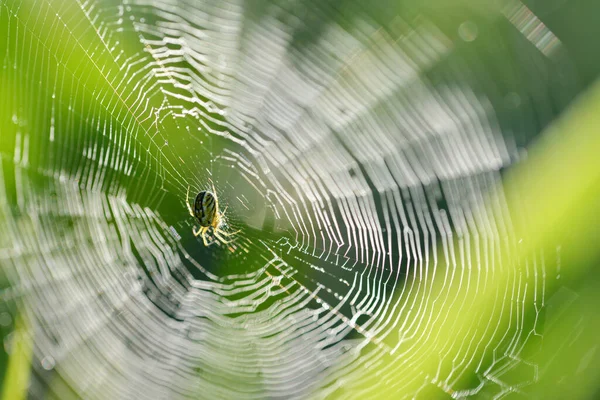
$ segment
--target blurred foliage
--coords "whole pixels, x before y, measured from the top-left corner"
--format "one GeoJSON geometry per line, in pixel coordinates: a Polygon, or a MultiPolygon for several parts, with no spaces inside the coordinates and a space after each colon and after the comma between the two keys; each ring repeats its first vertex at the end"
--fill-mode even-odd
{"type": "Polygon", "coordinates": [[[29,380],[33,350],[33,336],[24,317],[20,314],[17,318],[14,328],[9,337],[2,337],[4,346],[10,346],[10,352],[8,358],[1,388],[2,399],[9,400],[17,400],[26,399],[29,386],[29,380]]]}
{"type": "MultiPolygon", "coordinates": [[[[503,186],[511,200],[510,209],[523,211],[526,223],[516,228],[521,246],[516,253],[506,253],[498,257],[500,267],[495,270],[495,276],[485,293],[475,296],[473,291],[461,291],[456,301],[477,304],[473,313],[457,313],[443,303],[435,314],[444,317],[436,325],[437,335],[457,343],[456,348],[449,350],[447,357],[459,350],[461,328],[474,323],[474,317],[481,314],[486,319],[508,324],[507,316],[495,308],[495,295],[506,287],[513,274],[528,275],[525,259],[542,247],[552,254],[553,248],[560,244],[560,273],[556,280],[546,281],[548,315],[543,332],[543,346],[536,340],[529,341],[521,357],[535,365],[535,375],[541,379],[530,387],[524,388],[520,395],[546,399],[594,399],[600,388],[600,337],[597,333],[600,328],[600,271],[597,266],[600,261],[600,170],[597,159],[600,149],[600,136],[597,131],[600,124],[600,82],[598,82],[540,137],[539,141],[532,147],[527,160],[510,172],[503,186]]],[[[432,378],[439,369],[439,350],[430,332],[423,332],[421,336],[425,344],[419,347],[420,353],[408,355],[430,361],[425,369],[432,378]]],[[[416,378],[422,371],[414,371],[415,377],[410,376],[411,369],[401,369],[402,375],[387,378],[416,382],[412,389],[417,390],[421,384],[416,378]]],[[[421,392],[426,398],[437,398],[443,394],[438,387],[421,392]]],[[[364,386],[376,385],[379,380],[374,370],[373,379],[364,386]]],[[[476,339],[488,344],[492,336],[482,337],[476,339]]],[[[436,293],[443,293],[443,283],[440,279],[436,293]]],[[[381,398],[389,396],[383,387],[381,398]]],[[[534,314],[536,310],[531,309],[524,312],[534,314]]]]}

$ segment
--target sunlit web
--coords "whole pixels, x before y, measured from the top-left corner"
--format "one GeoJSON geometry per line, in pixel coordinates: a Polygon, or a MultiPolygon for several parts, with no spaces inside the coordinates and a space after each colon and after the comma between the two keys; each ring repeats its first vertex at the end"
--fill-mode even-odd
{"type": "Polygon", "coordinates": [[[548,261],[539,253],[528,261],[527,276],[513,276],[494,300],[509,324],[483,320],[470,304],[453,302],[458,291],[484,292],[499,265],[497,255],[519,242],[511,227],[518,213],[506,207],[500,173],[524,157],[529,143],[568,100],[570,83],[563,72],[562,96],[549,101],[545,78],[566,68],[560,42],[521,2],[510,2],[488,14],[432,15],[417,8],[390,8],[390,4],[363,8],[360,1],[201,1],[56,2],[0,0],[1,134],[0,211],[1,260],[8,281],[0,293],[5,311],[16,303],[29,322],[35,345],[31,392],[34,398],[50,391],[60,398],[200,398],[322,397],[332,394],[363,398],[374,393],[412,396],[415,382],[388,380],[406,368],[419,372],[420,332],[429,332],[441,316],[434,311],[439,304],[473,315],[473,326],[460,327],[463,344],[435,338],[440,357],[437,376],[413,373],[420,391],[438,389],[458,397],[481,393],[497,398],[535,382],[538,368],[520,356],[523,346],[543,333],[536,328],[544,303],[548,261]],[[214,185],[225,214],[225,231],[241,230],[230,245],[213,239],[207,248],[191,234],[195,223],[185,207],[187,187],[195,194],[214,185]],[[381,383],[364,387],[369,372],[377,371],[381,383]],[[444,292],[433,297],[433,280],[443,281],[444,292]]]}

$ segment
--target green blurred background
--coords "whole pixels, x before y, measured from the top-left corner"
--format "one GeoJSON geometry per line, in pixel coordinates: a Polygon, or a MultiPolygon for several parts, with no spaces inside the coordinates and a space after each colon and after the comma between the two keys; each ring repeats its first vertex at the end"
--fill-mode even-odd
{"type": "MultiPolygon", "coordinates": [[[[214,179],[225,204],[231,204],[230,226],[244,230],[242,252],[222,247],[205,248],[186,235],[180,245],[211,274],[247,274],[262,268],[267,256],[260,240],[295,243],[294,230],[277,219],[265,192],[247,182],[239,162],[231,162],[228,151],[244,153],[245,149],[231,144],[230,137],[213,134],[229,122],[217,104],[198,120],[191,118],[140,119],[140,105],[159,108],[164,101],[158,91],[147,97],[145,82],[138,82],[148,60],[136,63],[126,73],[131,79],[124,82],[112,63],[142,54],[138,34],[125,23],[112,25],[119,2],[101,2],[96,10],[99,20],[107,19],[96,32],[86,28],[87,3],[0,1],[0,147],[2,174],[0,225],[5,225],[0,236],[0,330],[3,346],[0,352],[1,392],[6,399],[25,398],[34,345],[27,316],[18,312],[27,302],[27,287],[15,286],[11,269],[23,267],[14,262],[13,249],[36,245],[15,239],[11,231],[33,238],[45,229],[18,218],[30,205],[18,183],[21,166],[32,173],[27,182],[52,204],[53,171],[92,194],[124,195],[128,202],[160,214],[166,227],[173,226],[179,231],[191,230],[182,201],[188,184],[205,187],[214,179]],[[103,152],[117,152],[122,168],[108,168],[100,162],[103,152]],[[232,191],[246,198],[256,212],[247,211],[226,194],[232,191]],[[194,139],[174,132],[192,132],[197,129],[194,139]],[[101,127],[116,127],[114,136],[101,127]],[[119,42],[114,52],[105,44],[119,42]]],[[[596,129],[600,122],[600,88],[597,83],[600,59],[593,42],[600,34],[600,3],[591,1],[524,1],[525,6],[563,43],[558,53],[546,58],[500,13],[508,2],[376,1],[368,6],[351,0],[321,2],[317,13],[314,2],[292,2],[305,11],[299,18],[305,25],[295,30],[289,43],[295,57],[306,57],[323,34],[323,27],[336,20],[351,36],[367,14],[369,21],[388,29],[398,15],[410,23],[425,17],[453,43],[450,54],[419,72],[435,87],[453,83],[467,86],[490,101],[501,132],[509,132],[517,150],[527,150],[527,158],[513,153],[509,167],[500,169],[509,209],[527,216],[514,219],[516,235],[525,241],[517,251],[497,256],[515,268],[500,268],[485,293],[456,293],[457,298],[477,305],[472,315],[457,314],[445,304],[435,311],[448,317],[436,326],[439,335],[462,340],[460,326],[468,326],[475,315],[509,325],[493,306],[492,294],[504,287],[514,274],[526,274],[527,259],[542,252],[559,265],[560,279],[546,280],[544,310],[524,304],[525,325],[539,324],[542,338],[531,338],[519,353],[535,371],[516,371],[515,383],[532,373],[531,383],[502,395],[507,398],[599,398],[600,358],[598,351],[600,277],[596,267],[599,261],[600,137],[596,129]]],[[[287,2],[253,1],[243,2],[244,18],[259,25],[273,3],[285,7],[287,2]]],[[[435,376],[439,349],[426,340],[418,356],[435,376]]],[[[377,376],[367,369],[365,388],[374,397],[388,397],[377,376]]],[[[188,106],[180,97],[186,90],[173,88],[172,112],[177,113],[188,106]]],[[[329,277],[306,274],[336,291],[338,275],[329,277]]],[[[422,398],[449,397],[436,386],[419,392],[422,398]]],[[[285,291],[264,301],[259,308],[264,311],[286,297],[285,291]]],[[[51,223],[68,230],[80,225],[66,217],[62,224],[59,217],[51,223]]],[[[480,378],[468,374],[456,387],[470,387],[480,378]]],[[[153,10],[141,8],[139,17],[152,26],[153,10]]],[[[492,398],[500,394],[482,391],[473,397],[492,398]]],[[[306,261],[308,252],[288,253],[306,261]]],[[[316,266],[328,264],[317,257],[309,261],[316,266]]],[[[141,266],[152,255],[138,254],[141,266]]],[[[347,397],[342,387],[333,397],[347,397]]],[[[283,18],[281,24],[295,24],[296,20],[283,18]]],[[[155,279],[150,270],[144,272],[150,280],[155,279]]],[[[41,214],[48,203],[38,204],[41,214]]],[[[41,248],[32,248],[32,259],[41,248]]],[[[205,273],[193,277],[207,280],[205,273]]],[[[406,384],[409,391],[420,387],[406,384]]],[[[160,71],[160,60],[153,67],[160,71]]]]}

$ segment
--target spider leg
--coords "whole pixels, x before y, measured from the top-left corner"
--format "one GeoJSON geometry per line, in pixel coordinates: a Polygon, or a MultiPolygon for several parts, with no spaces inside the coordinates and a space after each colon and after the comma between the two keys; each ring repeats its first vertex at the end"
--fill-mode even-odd
{"type": "Polygon", "coordinates": [[[190,187],[189,185],[187,190],[186,197],[186,205],[191,216],[193,217],[195,216],[191,207],[189,203],[189,193],[190,187]]]}
{"type": "Polygon", "coordinates": [[[224,231],[219,228],[220,229],[217,229],[220,233],[221,234],[225,236],[232,236],[240,232],[242,230],[238,230],[233,232],[228,232],[224,231]]]}
{"type": "Polygon", "coordinates": [[[220,241],[225,244],[231,243],[234,240],[232,239],[226,239],[220,234],[222,234],[226,236],[230,236],[233,234],[230,234],[219,229],[214,229],[213,232],[216,238],[220,241]]]}
{"type": "Polygon", "coordinates": [[[208,228],[206,227],[201,227],[196,231],[195,226],[193,229],[194,236],[201,236],[203,241],[204,245],[208,247],[209,245],[209,244],[206,239],[206,234],[208,230],[208,228]]]}
{"type": "Polygon", "coordinates": [[[228,244],[232,242],[232,240],[228,240],[223,237],[218,233],[220,232],[214,231],[214,234],[217,239],[222,243],[224,244],[228,244]]]}

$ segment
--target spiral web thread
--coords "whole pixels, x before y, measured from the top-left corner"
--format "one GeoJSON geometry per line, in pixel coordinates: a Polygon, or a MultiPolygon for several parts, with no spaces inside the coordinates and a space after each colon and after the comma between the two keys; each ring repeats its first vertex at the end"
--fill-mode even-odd
{"type": "MultiPolygon", "coordinates": [[[[520,355],[524,345],[542,337],[536,326],[545,301],[546,259],[538,253],[495,294],[494,307],[509,324],[487,319],[472,306],[504,266],[500,253],[519,246],[512,228],[514,211],[507,208],[499,173],[520,159],[521,146],[497,115],[518,112],[522,96],[490,84],[485,62],[471,46],[474,22],[464,26],[467,37],[452,37],[424,14],[405,19],[400,15],[381,23],[357,2],[348,1],[343,12],[325,2],[160,1],[104,2],[0,1],[2,88],[0,111],[3,125],[0,199],[2,266],[9,283],[0,292],[5,306],[16,301],[29,320],[35,347],[33,397],[49,392],[61,398],[190,398],[323,397],[334,393],[356,398],[375,393],[412,396],[414,386],[424,393],[434,387],[458,397],[481,394],[499,398],[537,381],[538,368],[520,355]],[[207,249],[191,233],[194,222],[184,205],[188,186],[195,193],[214,184],[225,213],[225,231],[241,230],[230,245],[214,241],[207,249]],[[462,343],[435,336],[434,325],[444,318],[439,309],[473,314],[473,325],[456,327],[462,343]],[[409,381],[397,378],[405,367],[419,372],[423,331],[440,351],[436,375],[413,373],[409,381]],[[365,388],[367,374],[377,371],[379,384],[365,388]],[[473,293],[474,303],[456,301],[460,292],[473,293]],[[443,282],[443,292],[434,295],[433,281],[443,282]]],[[[522,49],[532,44],[540,51],[526,53],[537,62],[526,68],[551,71],[560,55],[560,41],[521,3],[511,2],[494,17],[522,49]]],[[[534,81],[521,87],[542,114],[549,109],[534,81]]],[[[537,134],[539,126],[524,121],[522,128],[537,134]]]]}

